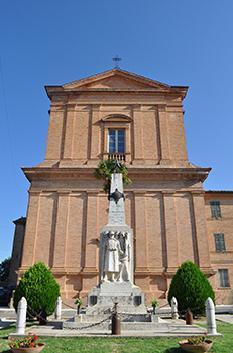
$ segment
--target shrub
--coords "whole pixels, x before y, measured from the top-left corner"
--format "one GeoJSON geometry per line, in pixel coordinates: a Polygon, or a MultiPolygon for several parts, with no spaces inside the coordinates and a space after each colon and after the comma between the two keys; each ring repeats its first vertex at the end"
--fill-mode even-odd
{"type": "Polygon", "coordinates": [[[168,295],[168,299],[169,305],[173,296],[177,298],[178,304],[178,310],[184,314],[189,307],[194,315],[201,314],[205,313],[205,302],[208,297],[212,298],[213,302],[215,299],[215,295],[211,285],[203,272],[199,269],[200,268],[191,261],[187,261],[181,265],[176,274],[172,279],[169,290],[168,295]]]}
{"type": "Polygon", "coordinates": [[[83,305],[81,304],[83,304],[81,299],[79,298],[77,298],[74,303],[76,305],[80,307],[83,305]]]}
{"type": "Polygon", "coordinates": [[[151,306],[153,307],[157,307],[158,306],[158,302],[157,302],[156,298],[153,298],[151,301],[151,306]]]}
{"type": "Polygon", "coordinates": [[[0,281],[4,282],[5,280],[6,282],[9,276],[10,268],[11,258],[7,258],[1,262],[0,265],[0,281]]]}
{"type": "Polygon", "coordinates": [[[14,293],[13,303],[15,310],[17,310],[17,306],[20,299],[24,296],[27,301],[27,312],[29,316],[33,317],[37,317],[42,324],[46,319],[46,317],[54,312],[57,297],[60,295],[60,286],[58,285],[49,269],[42,263],[37,263],[31,267],[25,273],[21,279],[14,293]]]}

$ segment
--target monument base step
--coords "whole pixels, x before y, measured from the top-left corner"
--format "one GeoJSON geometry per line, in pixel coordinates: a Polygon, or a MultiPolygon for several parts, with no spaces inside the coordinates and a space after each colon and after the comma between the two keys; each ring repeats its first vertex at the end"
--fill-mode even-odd
{"type": "MultiPolygon", "coordinates": [[[[73,317],[67,320],[66,322],[87,323],[94,323],[99,322],[108,318],[111,319],[111,315],[110,313],[108,314],[93,315],[87,314],[82,314],[76,315],[73,317]]],[[[128,314],[123,313],[119,313],[119,316],[121,320],[121,322],[156,322],[156,320],[152,319],[156,316],[151,316],[151,314],[144,314],[126,313],[128,314]]]]}
{"type": "MultiPolygon", "coordinates": [[[[128,331],[135,330],[133,331],[144,330],[149,331],[153,330],[158,329],[159,326],[163,333],[168,329],[166,321],[162,319],[155,315],[145,314],[123,314],[118,314],[121,321],[121,329],[124,331],[128,331]]],[[[112,315],[110,314],[91,315],[85,314],[80,314],[64,322],[63,321],[62,329],[68,329],[87,330],[92,329],[90,330],[96,329],[111,330],[111,323],[112,315]]]]}
{"type": "MultiPolygon", "coordinates": [[[[162,323],[142,322],[122,322],[121,325],[121,330],[124,331],[138,331],[147,332],[151,331],[168,332],[169,330],[169,325],[166,323],[162,323]]],[[[98,330],[111,331],[111,320],[109,320],[105,322],[100,324],[90,323],[63,322],[63,329],[74,329],[87,332],[90,331],[98,330]]]]}

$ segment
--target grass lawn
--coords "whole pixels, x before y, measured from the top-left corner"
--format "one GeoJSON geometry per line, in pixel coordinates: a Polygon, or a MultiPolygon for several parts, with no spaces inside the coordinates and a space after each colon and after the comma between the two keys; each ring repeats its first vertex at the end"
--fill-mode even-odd
{"type": "MultiPolygon", "coordinates": [[[[179,338],[100,338],[83,338],[79,337],[77,338],[40,338],[41,342],[46,343],[46,347],[44,348],[43,353],[60,353],[64,352],[81,353],[180,353],[184,352],[180,349],[178,344],[179,338]]],[[[233,325],[218,323],[218,331],[224,335],[223,337],[218,337],[214,338],[214,344],[211,353],[233,353],[233,325]]],[[[9,353],[7,339],[9,333],[15,330],[14,328],[0,329],[0,352],[9,353]]]]}

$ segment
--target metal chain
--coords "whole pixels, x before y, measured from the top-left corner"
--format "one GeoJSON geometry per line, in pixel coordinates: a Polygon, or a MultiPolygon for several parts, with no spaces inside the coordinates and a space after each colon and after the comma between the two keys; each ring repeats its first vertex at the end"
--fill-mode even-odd
{"type": "Polygon", "coordinates": [[[62,303],[63,305],[74,310],[76,310],[76,307],[73,307],[63,302],[62,303]]]}
{"type": "MultiPolygon", "coordinates": [[[[111,319],[115,309],[114,307],[104,310],[107,311],[111,310],[110,311],[111,314],[108,317],[104,319],[99,322],[91,324],[87,326],[79,327],[69,327],[65,329],[76,330],[81,330],[97,326],[111,319]]],[[[32,319],[35,317],[41,319],[47,323],[49,321],[43,317],[35,312],[29,305],[26,306],[29,308],[30,312],[26,311],[28,312],[27,313],[32,319]],[[30,313],[31,312],[34,313],[34,316],[30,313]]],[[[117,312],[117,315],[121,317],[122,320],[123,316],[125,318],[130,317],[130,314],[122,313],[117,312]]],[[[186,313],[188,311],[186,310],[182,310],[177,312],[181,315],[186,313]]],[[[192,312],[200,309],[199,307],[195,308],[190,308],[190,309],[192,312]]],[[[67,304],[63,303],[66,306],[70,308],[75,310],[75,309],[67,304]]]]}
{"type": "Polygon", "coordinates": [[[107,309],[110,310],[110,315],[106,318],[96,323],[91,324],[86,326],[78,327],[68,327],[65,329],[72,330],[81,330],[97,326],[111,319],[112,319],[112,315],[114,311],[114,307],[112,308],[107,309]]]}
{"type": "Polygon", "coordinates": [[[27,310],[27,314],[32,318],[36,318],[35,317],[40,319],[46,322],[47,324],[48,320],[47,319],[38,314],[27,304],[27,308],[29,308],[29,309],[32,313],[32,314],[27,310]],[[34,314],[34,316],[32,315],[33,314],[34,314]]]}
{"type": "Polygon", "coordinates": [[[111,319],[112,317],[112,315],[108,316],[108,317],[104,319],[99,322],[91,324],[87,326],[79,327],[68,327],[65,329],[74,330],[81,330],[89,328],[100,325],[101,324],[111,319]]]}

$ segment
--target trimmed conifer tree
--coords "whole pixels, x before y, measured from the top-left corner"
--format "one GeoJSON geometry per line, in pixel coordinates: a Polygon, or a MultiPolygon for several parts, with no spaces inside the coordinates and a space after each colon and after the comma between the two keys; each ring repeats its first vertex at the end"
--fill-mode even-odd
{"type": "Polygon", "coordinates": [[[51,315],[54,311],[57,297],[60,295],[60,287],[54,278],[50,270],[41,262],[34,265],[27,270],[24,274],[19,283],[14,293],[13,304],[16,311],[19,300],[23,297],[26,298],[28,306],[27,307],[27,312],[29,317],[37,317],[41,324],[45,323],[47,316],[51,315]]]}
{"type": "Polygon", "coordinates": [[[212,287],[204,273],[201,271],[197,265],[190,261],[185,261],[180,267],[175,275],[172,279],[168,293],[168,301],[170,305],[172,297],[176,297],[178,304],[178,310],[183,314],[188,310],[186,309],[191,309],[194,315],[201,314],[205,313],[205,302],[208,297],[212,298],[213,302],[215,299],[215,295],[212,287]]]}

